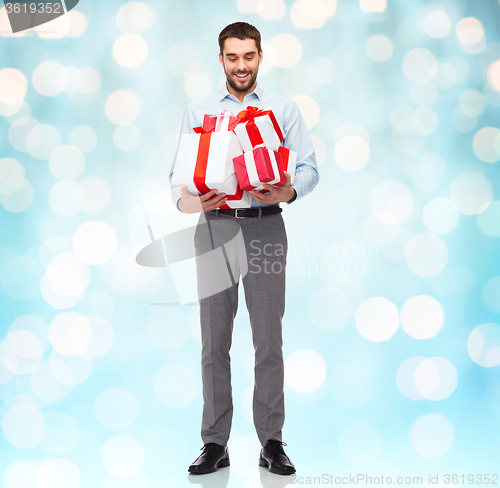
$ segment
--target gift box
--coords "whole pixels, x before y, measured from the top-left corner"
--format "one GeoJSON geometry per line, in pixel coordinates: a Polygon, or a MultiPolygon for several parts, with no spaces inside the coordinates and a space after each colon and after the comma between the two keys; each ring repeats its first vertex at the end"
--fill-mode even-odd
{"type": "Polygon", "coordinates": [[[195,132],[200,133],[210,132],[233,131],[236,126],[240,123],[240,119],[233,113],[223,109],[219,114],[215,115],[211,115],[205,114],[204,117],[203,123],[201,127],[194,128],[195,132]]]}
{"type": "Polygon", "coordinates": [[[254,148],[260,146],[265,146],[276,152],[284,138],[282,128],[271,110],[261,110],[256,107],[249,107],[237,114],[241,122],[234,127],[234,131],[238,138],[244,152],[250,152],[254,148]]]}
{"type": "MultiPolygon", "coordinates": [[[[293,184],[294,180],[297,158],[297,153],[286,148],[282,146],[278,149],[277,155],[281,158],[281,164],[283,169],[283,173],[286,172],[290,174],[290,184],[293,184]]],[[[263,185],[255,187],[255,190],[263,194],[268,193],[268,190],[263,187],[263,185]]],[[[286,178],[283,174],[283,182],[277,183],[269,182],[266,184],[272,184],[276,186],[283,186],[286,182],[286,178]]]]}
{"type": "Polygon", "coordinates": [[[232,194],[236,192],[238,183],[232,159],[241,153],[241,147],[233,132],[218,132],[216,133],[192,134],[183,134],[180,141],[171,182],[171,187],[186,185],[188,192],[194,195],[204,194],[216,187],[220,193],[232,194]]]}
{"type": "Polygon", "coordinates": [[[252,198],[251,194],[246,191],[242,190],[238,183],[237,189],[235,193],[231,195],[227,195],[228,199],[226,200],[225,204],[218,206],[222,209],[233,208],[246,208],[251,207],[251,202],[252,198]]]}
{"type": "Polygon", "coordinates": [[[171,180],[171,188],[179,187],[183,184],[186,185],[188,192],[194,195],[204,194],[215,188],[219,190],[217,194],[224,193],[228,196],[228,206],[223,206],[219,208],[249,207],[251,203],[251,196],[239,188],[237,177],[234,167],[233,158],[240,154],[242,150],[237,138],[233,132],[215,132],[192,134],[182,134],[171,180]]]}
{"type": "Polygon", "coordinates": [[[276,184],[277,187],[287,183],[283,173],[283,167],[280,154],[269,149],[261,146],[234,158],[233,160],[240,187],[244,190],[249,191],[261,186],[263,183],[276,184]]]}

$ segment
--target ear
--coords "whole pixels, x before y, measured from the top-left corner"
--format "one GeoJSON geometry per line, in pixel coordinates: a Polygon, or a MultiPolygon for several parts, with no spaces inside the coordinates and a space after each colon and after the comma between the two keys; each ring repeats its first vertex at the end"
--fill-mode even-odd
{"type": "Polygon", "coordinates": [[[259,60],[258,63],[260,65],[262,61],[263,57],[263,51],[261,50],[258,57],[259,60]]]}
{"type": "Polygon", "coordinates": [[[224,67],[224,63],[222,54],[219,51],[219,60],[222,67],[224,67]]]}

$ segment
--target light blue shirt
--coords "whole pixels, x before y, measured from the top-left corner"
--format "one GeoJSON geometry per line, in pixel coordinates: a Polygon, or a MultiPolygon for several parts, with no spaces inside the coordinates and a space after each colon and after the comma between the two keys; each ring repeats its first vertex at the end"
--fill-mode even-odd
{"type": "MultiPolygon", "coordinates": [[[[303,197],[312,191],[319,181],[315,152],[313,144],[304,120],[296,103],[290,98],[270,93],[262,89],[258,84],[253,92],[245,96],[243,103],[238,100],[234,95],[230,94],[225,83],[223,88],[197,101],[192,102],[185,111],[181,126],[180,134],[195,134],[193,128],[202,126],[204,114],[218,114],[221,109],[225,109],[236,114],[250,105],[263,109],[272,109],[275,116],[282,127],[284,136],[283,146],[297,153],[297,161],[294,182],[291,186],[295,189],[296,197],[293,201],[303,197]]],[[[172,189],[172,198],[176,205],[181,197],[180,188],[172,189]]],[[[270,204],[258,202],[252,196],[251,207],[266,206],[270,204]]],[[[172,165],[169,177],[171,182],[174,169],[176,156],[172,165]]]]}

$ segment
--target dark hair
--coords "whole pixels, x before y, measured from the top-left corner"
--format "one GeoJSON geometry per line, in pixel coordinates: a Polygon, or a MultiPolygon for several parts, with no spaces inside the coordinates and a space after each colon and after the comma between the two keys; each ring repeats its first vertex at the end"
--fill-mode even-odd
{"type": "Polygon", "coordinates": [[[257,28],[252,25],[245,22],[236,22],[225,27],[221,32],[218,39],[220,49],[220,53],[223,54],[223,49],[225,40],[232,37],[237,38],[242,40],[247,39],[254,39],[259,53],[260,55],[261,49],[261,37],[260,33],[257,28]]]}

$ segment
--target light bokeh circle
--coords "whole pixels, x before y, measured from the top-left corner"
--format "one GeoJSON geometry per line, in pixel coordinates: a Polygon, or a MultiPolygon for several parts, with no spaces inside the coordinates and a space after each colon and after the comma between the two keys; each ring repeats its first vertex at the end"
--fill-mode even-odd
{"type": "Polygon", "coordinates": [[[388,340],[394,335],[399,327],[399,315],[397,307],[385,297],[372,297],[363,301],[356,311],[355,316],[356,327],[359,333],[366,339],[372,342],[379,342],[388,340]]]}
{"type": "Polygon", "coordinates": [[[486,323],[475,327],[469,336],[467,344],[469,355],[474,362],[485,368],[495,367],[500,365],[500,326],[495,323],[486,323]]]}
{"type": "Polygon", "coordinates": [[[40,409],[30,404],[19,404],[8,409],[2,419],[2,429],[6,440],[12,445],[20,449],[30,448],[36,446],[41,440],[45,434],[45,424],[43,415],[40,409]]]}
{"type": "Polygon", "coordinates": [[[108,97],[105,104],[105,112],[110,121],[118,125],[131,124],[138,116],[140,111],[141,105],[139,100],[135,94],[127,90],[117,90],[108,97]]]}
{"type": "Polygon", "coordinates": [[[447,198],[441,197],[436,197],[428,202],[425,206],[422,213],[422,221],[426,228],[432,233],[441,235],[449,233],[457,227],[460,213],[453,201],[447,198]]]}
{"type": "Polygon", "coordinates": [[[493,199],[492,184],[484,174],[477,171],[466,171],[458,174],[452,181],[449,187],[449,194],[451,199],[462,214],[469,215],[474,215],[483,212],[488,206],[493,199]]]}
{"type": "Polygon", "coordinates": [[[410,51],[404,56],[402,66],[404,75],[411,81],[415,83],[426,83],[432,80],[437,73],[438,69],[438,64],[436,59],[432,52],[426,49],[416,48],[410,51]]]}
{"type": "Polygon", "coordinates": [[[446,243],[439,237],[434,234],[428,233],[423,233],[412,237],[405,248],[405,256],[406,262],[410,270],[416,274],[423,277],[435,276],[441,272],[448,261],[448,249],[446,243]]]}
{"type": "Polygon", "coordinates": [[[55,317],[50,326],[49,331],[49,335],[51,343],[55,350],[65,356],[78,356],[86,351],[92,341],[92,330],[90,322],[83,316],[75,312],[66,312],[55,317]]]}
{"type": "Polygon", "coordinates": [[[301,349],[293,352],[288,355],[285,360],[285,384],[297,392],[304,393],[315,391],[323,384],[326,378],[326,365],[323,357],[316,352],[310,349],[301,349]]]}
{"type": "Polygon", "coordinates": [[[301,60],[303,48],[299,39],[294,35],[286,33],[280,33],[273,37],[269,42],[269,47],[274,51],[274,64],[281,68],[290,68],[295,65],[301,60]]]}
{"type": "Polygon", "coordinates": [[[388,225],[400,224],[408,218],[414,209],[414,199],[409,189],[401,183],[395,180],[388,180],[377,184],[370,193],[369,198],[370,209],[373,216],[383,224],[388,225]]]}
{"type": "Polygon", "coordinates": [[[402,329],[409,335],[414,338],[420,340],[435,337],[440,331],[444,325],[445,318],[443,306],[433,297],[426,295],[418,295],[412,297],[405,301],[400,311],[400,316],[402,329]]]}
{"type": "Polygon", "coordinates": [[[370,146],[366,140],[356,135],[346,135],[336,142],[334,150],[334,158],[339,167],[347,171],[359,171],[367,165],[370,159],[370,146]]]}
{"type": "Polygon", "coordinates": [[[90,221],[83,224],[78,228],[73,237],[73,244],[76,256],[83,262],[89,265],[98,265],[109,261],[114,254],[117,248],[117,241],[114,229],[107,223],[100,221],[90,221]]]}
{"type": "Polygon", "coordinates": [[[115,41],[112,52],[117,63],[122,66],[128,68],[135,68],[144,63],[148,55],[148,44],[142,36],[136,33],[125,33],[115,41]]]}
{"type": "Polygon", "coordinates": [[[410,434],[411,444],[415,451],[422,456],[428,458],[440,457],[446,454],[454,444],[455,438],[453,424],[446,418],[442,415],[433,413],[420,416],[413,424],[410,429],[410,434]]]}

